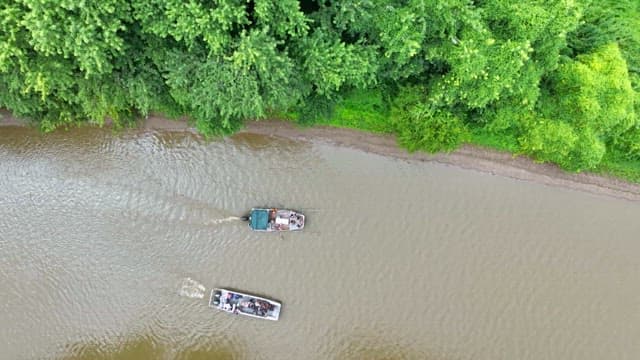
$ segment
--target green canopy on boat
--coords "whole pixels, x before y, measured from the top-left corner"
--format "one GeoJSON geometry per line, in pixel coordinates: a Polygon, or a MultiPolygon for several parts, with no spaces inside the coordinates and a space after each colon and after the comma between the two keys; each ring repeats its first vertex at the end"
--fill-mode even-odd
{"type": "Polygon", "coordinates": [[[250,225],[252,229],[257,230],[266,230],[268,226],[269,216],[269,210],[265,209],[253,209],[250,216],[251,220],[250,225]]]}

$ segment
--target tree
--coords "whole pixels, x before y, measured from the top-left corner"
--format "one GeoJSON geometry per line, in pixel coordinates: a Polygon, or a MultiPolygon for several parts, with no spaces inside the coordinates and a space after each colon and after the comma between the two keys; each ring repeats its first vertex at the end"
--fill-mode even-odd
{"type": "Polygon", "coordinates": [[[375,77],[377,66],[374,49],[369,47],[345,44],[338,38],[327,32],[321,30],[317,30],[301,42],[298,50],[300,54],[297,58],[302,59],[302,70],[305,76],[305,80],[312,85],[315,93],[323,96],[330,97],[344,87],[364,88],[375,83],[375,77]]]}
{"type": "Polygon", "coordinates": [[[636,91],[640,91],[640,3],[633,0],[602,0],[598,1],[588,0],[583,0],[584,14],[580,26],[568,35],[569,47],[572,51],[574,56],[591,53],[596,49],[614,42],[618,44],[624,57],[627,62],[630,73],[632,85],[636,91]]]}
{"type": "Polygon", "coordinates": [[[546,116],[564,121],[575,127],[588,129],[604,141],[610,143],[615,142],[615,138],[636,124],[636,117],[634,111],[635,93],[631,87],[625,62],[616,43],[603,46],[592,53],[578,56],[575,61],[571,60],[563,64],[551,75],[551,86],[542,103],[540,109],[546,116]]]}

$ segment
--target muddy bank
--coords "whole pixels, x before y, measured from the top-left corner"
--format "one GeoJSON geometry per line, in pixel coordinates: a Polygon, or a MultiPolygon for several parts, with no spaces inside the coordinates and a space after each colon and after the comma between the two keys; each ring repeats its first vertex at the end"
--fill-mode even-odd
{"type": "Polygon", "coordinates": [[[507,177],[520,180],[531,181],[553,186],[558,186],[636,201],[640,200],[640,185],[613,178],[587,173],[568,173],[552,164],[543,164],[537,163],[526,157],[515,157],[507,153],[472,145],[466,145],[451,153],[430,155],[425,153],[409,153],[398,146],[393,136],[372,134],[355,130],[326,127],[299,128],[287,122],[268,120],[269,121],[247,122],[243,132],[253,133],[309,141],[323,141],[342,146],[346,146],[385,156],[390,156],[401,159],[417,161],[432,161],[507,177]]]}
{"type": "MultiPolygon", "coordinates": [[[[354,130],[320,126],[308,128],[301,128],[287,122],[275,120],[263,120],[261,121],[247,121],[242,132],[272,136],[304,141],[320,141],[342,146],[346,146],[381,155],[414,161],[432,161],[525,181],[531,181],[547,185],[557,186],[635,201],[640,201],[640,185],[615,178],[589,173],[568,173],[552,164],[539,164],[524,156],[515,157],[508,153],[472,145],[465,145],[453,152],[445,154],[410,153],[398,146],[394,137],[389,135],[380,135],[354,130]]],[[[171,131],[196,131],[183,119],[176,121],[160,116],[150,116],[140,122],[139,128],[146,130],[171,131]]],[[[0,125],[9,126],[23,126],[26,122],[16,119],[6,110],[0,110],[0,125]]]]}
{"type": "Polygon", "coordinates": [[[18,120],[17,118],[13,117],[11,113],[5,109],[0,109],[0,126],[24,126],[28,125],[26,121],[18,120]]]}

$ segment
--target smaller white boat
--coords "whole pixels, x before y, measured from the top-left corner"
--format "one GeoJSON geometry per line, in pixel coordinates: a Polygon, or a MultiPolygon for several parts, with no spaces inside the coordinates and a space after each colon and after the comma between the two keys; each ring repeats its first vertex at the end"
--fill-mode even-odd
{"type": "Polygon", "coordinates": [[[209,302],[209,306],[229,313],[243,315],[251,317],[276,321],[278,320],[282,304],[276,301],[256,296],[225,289],[212,289],[209,302]]]}
{"type": "Polygon", "coordinates": [[[276,231],[295,231],[303,229],[305,224],[305,216],[302,214],[293,210],[272,208],[253,208],[248,216],[243,218],[249,221],[249,226],[252,230],[269,232],[276,231]]]}

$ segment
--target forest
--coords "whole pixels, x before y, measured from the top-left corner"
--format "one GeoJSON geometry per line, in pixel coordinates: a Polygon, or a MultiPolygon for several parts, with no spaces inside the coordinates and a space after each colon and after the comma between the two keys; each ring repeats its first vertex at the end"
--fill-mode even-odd
{"type": "Polygon", "coordinates": [[[86,123],[103,125],[107,118],[116,128],[128,126],[153,112],[172,117],[187,116],[205,137],[229,134],[240,129],[245,120],[279,118],[305,125],[321,124],[397,135],[398,142],[410,151],[450,151],[465,143],[486,146],[556,164],[569,171],[595,171],[640,182],[640,1],[634,0],[278,0],[3,0],[0,6],[0,106],[29,121],[45,132],[86,123]]]}

